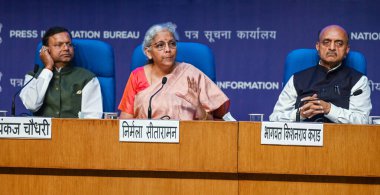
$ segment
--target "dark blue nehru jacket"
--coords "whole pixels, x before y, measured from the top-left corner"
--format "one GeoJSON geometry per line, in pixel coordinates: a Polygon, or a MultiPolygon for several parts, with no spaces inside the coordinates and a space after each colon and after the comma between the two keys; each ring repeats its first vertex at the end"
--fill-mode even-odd
{"type": "MultiPolygon", "coordinates": [[[[297,109],[301,98],[308,96],[312,96],[313,94],[317,94],[319,99],[332,103],[336,106],[344,108],[349,110],[349,100],[351,93],[352,88],[359,80],[363,75],[363,74],[343,64],[335,70],[329,72],[325,67],[318,65],[312,67],[297,73],[294,76],[294,84],[298,97],[295,106],[297,109]]],[[[332,122],[326,118],[323,114],[319,114],[309,119],[304,120],[309,121],[332,122]]]]}

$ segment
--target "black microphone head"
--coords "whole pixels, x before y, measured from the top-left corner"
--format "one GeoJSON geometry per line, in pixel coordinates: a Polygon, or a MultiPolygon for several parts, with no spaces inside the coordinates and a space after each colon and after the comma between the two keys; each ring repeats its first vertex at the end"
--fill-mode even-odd
{"type": "Polygon", "coordinates": [[[38,72],[39,68],[39,64],[35,64],[34,67],[33,73],[36,74],[38,72]]]}
{"type": "Polygon", "coordinates": [[[356,90],[352,95],[355,96],[359,95],[363,93],[363,90],[361,89],[356,90]]]}
{"type": "Polygon", "coordinates": [[[166,84],[167,80],[167,77],[163,77],[162,79],[162,83],[163,85],[166,84]]]}

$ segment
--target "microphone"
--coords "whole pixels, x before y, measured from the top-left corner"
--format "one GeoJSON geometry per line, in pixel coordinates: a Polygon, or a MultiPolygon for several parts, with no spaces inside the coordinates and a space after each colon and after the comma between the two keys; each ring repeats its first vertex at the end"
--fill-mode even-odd
{"type": "MultiPolygon", "coordinates": [[[[296,114],[296,122],[300,122],[300,109],[301,103],[304,104],[306,102],[318,100],[322,100],[320,99],[315,99],[313,100],[308,100],[300,101],[298,104],[298,108],[296,114]]],[[[363,93],[363,90],[362,89],[358,89],[356,90],[350,95],[349,96],[349,97],[354,96],[355,96],[359,95],[363,93]]]]}
{"type": "Polygon", "coordinates": [[[152,111],[151,104],[152,99],[163,87],[166,83],[167,81],[167,77],[163,77],[162,80],[162,85],[159,90],[158,90],[150,97],[148,109],[148,119],[151,119],[152,115],[152,111]]]}
{"type": "Polygon", "coordinates": [[[33,73],[33,77],[24,85],[14,94],[12,101],[11,116],[13,116],[14,118],[15,114],[15,97],[20,93],[22,89],[28,85],[35,77],[34,77],[37,73],[39,69],[39,65],[37,64],[35,64],[34,67],[33,73]]]}
{"type": "Polygon", "coordinates": [[[352,95],[349,96],[355,96],[359,95],[363,93],[363,90],[361,89],[359,89],[355,91],[354,92],[352,95]]]}

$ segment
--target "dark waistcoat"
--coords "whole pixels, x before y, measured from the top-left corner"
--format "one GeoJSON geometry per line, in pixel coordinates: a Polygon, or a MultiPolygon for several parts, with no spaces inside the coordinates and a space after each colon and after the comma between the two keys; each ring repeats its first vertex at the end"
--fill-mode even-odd
{"type": "Polygon", "coordinates": [[[78,118],[78,113],[81,109],[82,91],[85,86],[89,81],[95,77],[93,73],[85,69],[78,67],[67,66],[63,68],[58,72],[54,69],[53,73],[53,77],[49,84],[49,86],[45,95],[43,106],[33,115],[40,116],[61,118],[78,118]]]}
{"type": "MultiPolygon", "coordinates": [[[[294,76],[294,85],[297,92],[297,100],[295,106],[297,108],[302,105],[299,103],[301,98],[308,96],[312,96],[313,94],[317,94],[318,98],[342,108],[349,109],[349,100],[352,87],[354,86],[363,75],[363,74],[343,64],[336,69],[332,71],[328,72],[327,69],[319,65],[317,65],[297,73],[294,76]]],[[[305,121],[309,121],[332,122],[322,115],[324,114],[319,114],[310,119],[306,119],[305,121]]]]}

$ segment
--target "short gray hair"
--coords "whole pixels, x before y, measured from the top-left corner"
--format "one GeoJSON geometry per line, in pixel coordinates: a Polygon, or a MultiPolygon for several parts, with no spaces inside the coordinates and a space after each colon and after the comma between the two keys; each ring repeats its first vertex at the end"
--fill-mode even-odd
{"type": "Polygon", "coordinates": [[[176,31],[176,27],[177,27],[174,23],[170,22],[165,23],[157,24],[156,24],[149,28],[146,33],[142,44],[143,48],[142,46],[143,51],[146,47],[149,47],[152,43],[152,41],[157,34],[158,33],[163,31],[167,31],[171,32],[176,41],[180,40],[179,39],[179,37],[176,31]]]}

